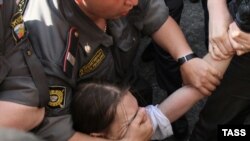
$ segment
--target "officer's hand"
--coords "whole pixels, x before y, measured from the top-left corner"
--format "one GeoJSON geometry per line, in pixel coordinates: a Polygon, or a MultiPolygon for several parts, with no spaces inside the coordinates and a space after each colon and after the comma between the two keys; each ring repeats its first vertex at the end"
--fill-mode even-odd
{"type": "Polygon", "coordinates": [[[241,31],[235,22],[234,21],[231,25],[230,23],[229,30],[229,38],[233,48],[236,50],[237,55],[241,55],[246,53],[249,52],[250,52],[250,34],[242,31],[242,29],[241,31]]]}
{"type": "Polygon", "coordinates": [[[123,141],[149,141],[151,138],[153,131],[151,121],[148,116],[145,110],[145,108],[140,108],[135,118],[131,123],[125,136],[122,140],[123,141]]]}
{"type": "Polygon", "coordinates": [[[201,92],[206,95],[209,95],[216,87],[220,83],[220,79],[222,78],[221,74],[214,68],[206,62],[203,60],[199,58],[194,58],[190,60],[181,65],[180,69],[184,84],[191,85],[195,87],[201,92]]]}
{"type": "Polygon", "coordinates": [[[234,51],[229,40],[228,30],[229,26],[229,25],[232,21],[230,17],[225,15],[230,15],[227,13],[222,13],[218,12],[215,16],[209,17],[211,18],[209,21],[209,52],[214,59],[219,60],[228,59],[233,53],[234,55],[234,51]]]}

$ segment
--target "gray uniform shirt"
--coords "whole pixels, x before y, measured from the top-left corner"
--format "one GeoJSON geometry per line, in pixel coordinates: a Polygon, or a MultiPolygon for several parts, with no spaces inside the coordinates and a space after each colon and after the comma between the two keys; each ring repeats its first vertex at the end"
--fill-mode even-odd
{"type": "MultiPolygon", "coordinates": [[[[163,0],[139,0],[139,4],[130,12],[128,16],[113,20],[108,20],[108,32],[104,33],[77,7],[73,0],[29,0],[24,16],[25,24],[29,32],[29,40],[37,56],[43,64],[46,75],[47,74],[50,91],[50,101],[46,109],[46,117],[43,123],[34,131],[47,140],[58,140],[62,141],[66,140],[73,135],[72,122],[69,113],[69,107],[72,95],[72,89],[75,85],[77,81],[86,81],[93,78],[104,79],[117,82],[122,81],[132,82],[133,80],[137,65],[135,63],[139,55],[139,43],[142,36],[150,35],[159,29],[161,25],[165,22],[168,16],[168,10],[163,0]],[[63,70],[65,57],[68,46],[67,42],[70,28],[75,27],[79,36],[79,40],[76,46],[77,54],[75,57],[75,64],[73,68],[72,76],[67,76],[63,70]]],[[[23,91],[23,96],[16,95],[7,100],[30,105],[36,105],[37,102],[36,89],[30,78],[28,80],[32,85],[27,85],[27,89],[32,88],[31,95],[35,100],[27,100],[27,94],[28,90],[23,91]]],[[[4,94],[8,99],[9,93],[3,94],[12,88],[11,83],[18,85],[25,85],[26,83],[12,83],[16,81],[12,81],[4,84],[4,88],[0,89],[0,95],[4,94]]],[[[25,67],[25,63],[19,54],[18,56],[20,59],[13,57],[11,61],[14,67],[21,66],[16,64],[21,64],[25,67]]],[[[12,37],[7,34],[6,36],[9,46],[15,46],[12,37]]],[[[8,16],[14,14],[13,5],[10,7],[6,7],[8,16]]],[[[3,3],[12,3],[16,0],[7,0],[3,3]]],[[[24,82],[24,80],[19,81],[24,82]]]]}

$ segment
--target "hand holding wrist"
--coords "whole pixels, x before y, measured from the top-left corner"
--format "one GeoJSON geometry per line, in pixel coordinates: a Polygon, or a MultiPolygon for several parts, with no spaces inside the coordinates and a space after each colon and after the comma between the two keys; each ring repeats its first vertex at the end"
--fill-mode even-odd
{"type": "Polygon", "coordinates": [[[199,57],[194,53],[190,53],[177,59],[178,64],[180,65],[184,64],[184,63],[189,61],[190,60],[194,58],[195,58],[199,57]]]}

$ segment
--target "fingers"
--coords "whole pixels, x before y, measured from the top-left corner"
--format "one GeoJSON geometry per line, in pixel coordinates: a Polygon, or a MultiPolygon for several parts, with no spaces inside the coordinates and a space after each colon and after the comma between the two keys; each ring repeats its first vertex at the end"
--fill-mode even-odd
{"type": "Polygon", "coordinates": [[[220,84],[220,80],[221,80],[223,76],[222,75],[218,70],[208,64],[201,75],[200,76],[197,82],[196,83],[195,87],[200,90],[203,94],[207,96],[211,94],[211,92],[215,90],[218,85],[220,84]]]}
{"type": "Polygon", "coordinates": [[[203,87],[201,87],[197,89],[204,95],[207,96],[211,95],[211,91],[209,91],[205,88],[203,87]]]}
{"type": "Polygon", "coordinates": [[[229,39],[233,47],[236,51],[237,55],[241,55],[250,51],[250,44],[249,42],[250,38],[250,34],[245,32],[241,31],[238,26],[237,26],[235,22],[234,21],[231,25],[230,23],[229,30],[229,39]]]}
{"type": "Polygon", "coordinates": [[[211,95],[212,91],[214,91],[215,90],[217,85],[214,85],[210,83],[205,84],[207,85],[203,85],[203,87],[200,87],[198,88],[201,93],[206,96],[207,96],[211,95]]]}
{"type": "Polygon", "coordinates": [[[216,52],[215,54],[215,50],[216,46],[214,46],[211,44],[209,44],[209,52],[211,55],[213,59],[217,60],[221,60],[220,56],[219,58],[218,56],[216,52]]]}
{"type": "Polygon", "coordinates": [[[146,138],[146,140],[150,139],[153,133],[153,129],[151,121],[148,117],[147,113],[146,112],[145,108],[140,108],[135,118],[132,122],[130,126],[135,127],[133,128],[138,128],[136,132],[139,132],[140,129],[140,131],[143,135],[144,137],[142,138],[146,138]]]}
{"type": "Polygon", "coordinates": [[[239,28],[235,22],[234,22],[232,23],[231,23],[229,27],[229,31],[228,31],[230,36],[235,40],[236,40],[236,41],[241,43],[242,42],[246,42],[247,44],[248,40],[245,40],[245,36],[246,37],[249,35],[246,33],[241,31],[241,29],[239,29],[239,28]]]}
{"type": "Polygon", "coordinates": [[[143,123],[147,120],[146,112],[144,108],[140,108],[135,118],[132,122],[131,124],[137,125],[141,125],[143,123]]]}
{"type": "Polygon", "coordinates": [[[135,118],[135,123],[137,124],[141,124],[139,125],[146,127],[144,128],[151,129],[152,127],[152,126],[150,118],[149,118],[145,108],[140,108],[136,117],[135,118]]]}
{"type": "Polygon", "coordinates": [[[227,58],[225,59],[227,59],[233,55],[235,54],[235,49],[233,48],[229,39],[229,35],[228,35],[226,40],[224,40],[224,45],[225,47],[228,52],[229,53],[225,55],[227,55],[227,58]]]}
{"type": "Polygon", "coordinates": [[[195,58],[186,63],[181,66],[181,72],[184,84],[192,85],[201,91],[202,93],[207,94],[208,94],[216,88],[216,86],[220,84],[220,80],[222,77],[222,76],[219,71],[208,64],[208,63],[201,59],[197,58],[195,58]]]}
{"type": "Polygon", "coordinates": [[[216,89],[216,85],[217,87],[220,83],[220,79],[222,79],[222,72],[218,70],[204,60],[203,60],[199,58],[195,58],[182,65],[180,69],[184,84],[189,85],[191,85],[198,89],[205,95],[210,95],[212,91],[216,89]]]}
{"type": "Polygon", "coordinates": [[[219,80],[213,77],[211,77],[208,79],[208,83],[205,83],[207,84],[203,86],[209,91],[213,91],[216,87],[217,86],[218,86],[220,82],[219,81],[219,80]]]}
{"type": "Polygon", "coordinates": [[[224,37],[221,39],[214,39],[210,40],[209,45],[209,53],[211,53],[212,57],[217,60],[221,60],[228,59],[233,53],[234,55],[234,49],[233,49],[229,40],[229,37],[224,37]]]}
{"type": "MultiPolygon", "coordinates": [[[[226,42],[227,39],[221,39],[219,40],[214,40],[214,42],[216,45],[217,49],[221,52],[223,56],[226,56],[224,57],[225,59],[227,55],[228,57],[230,50],[229,51],[231,44],[227,44],[227,40],[226,42]]],[[[225,36],[224,38],[226,38],[225,36]]]]}
{"type": "Polygon", "coordinates": [[[242,34],[242,37],[240,33],[238,36],[236,36],[233,34],[229,35],[237,42],[243,45],[248,45],[249,43],[250,42],[245,39],[244,38],[242,34]]]}
{"type": "Polygon", "coordinates": [[[218,60],[222,60],[227,58],[227,56],[222,53],[219,47],[215,44],[214,43],[211,47],[211,51],[213,55],[212,56],[214,59],[218,60]]]}
{"type": "MultiPolygon", "coordinates": [[[[211,66],[209,66],[210,74],[216,78],[218,79],[216,80],[218,80],[222,79],[223,75],[215,68],[211,66]]],[[[216,85],[217,84],[219,83],[214,81],[216,85]]]]}
{"type": "Polygon", "coordinates": [[[238,43],[238,42],[234,40],[231,34],[229,35],[229,39],[233,47],[236,51],[237,56],[238,55],[242,55],[243,53],[242,49],[243,51],[243,46],[238,43]]]}
{"type": "Polygon", "coordinates": [[[217,87],[220,83],[220,79],[222,79],[222,75],[215,70],[215,69],[211,67],[210,66],[209,71],[204,77],[202,81],[201,87],[198,87],[198,88],[204,95],[208,96],[210,95],[212,91],[216,89],[216,85],[217,87]]]}
{"type": "Polygon", "coordinates": [[[140,108],[136,116],[129,126],[127,132],[122,140],[127,141],[145,141],[150,140],[151,137],[153,132],[153,128],[151,122],[151,121],[148,117],[146,113],[146,112],[145,108],[140,108]]]}

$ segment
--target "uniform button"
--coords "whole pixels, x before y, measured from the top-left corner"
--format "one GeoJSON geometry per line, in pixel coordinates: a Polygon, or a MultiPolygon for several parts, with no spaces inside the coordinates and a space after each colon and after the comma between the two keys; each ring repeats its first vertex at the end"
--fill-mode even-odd
{"type": "Polygon", "coordinates": [[[135,41],[136,41],[136,38],[134,36],[132,40],[135,41]]]}
{"type": "Polygon", "coordinates": [[[27,50],[26,52],[28,56],[31,56],[32,54],[31,50],[27,50]]]}
{"type": "Polygon", "coordinates": [[[79,36],[78,32],[76,32],[74,33],[75,37],[78,37],[79,36]]]}
{"type": "Polygon", "coordinates": [[[86,52],[86,53],[90,53],[91,49],[91,48],[87,43],[84,47],[84,48],[86,52]]]}

